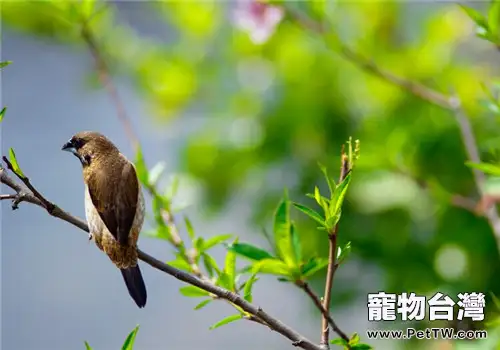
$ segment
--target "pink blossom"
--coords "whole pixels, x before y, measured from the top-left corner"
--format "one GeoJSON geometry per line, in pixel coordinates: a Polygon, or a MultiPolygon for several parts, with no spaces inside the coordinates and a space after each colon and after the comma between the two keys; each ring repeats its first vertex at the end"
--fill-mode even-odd
{"type": "Polygon", "coordinates": [[[251,41],[256,44],[262,44],[266,42],[274,32],[277,26],[284,17],[284,10],[280,7],[266,4],[257,0],[239,0],[233,12],[233,22],[236,27],[249,34],[251,41]]]}

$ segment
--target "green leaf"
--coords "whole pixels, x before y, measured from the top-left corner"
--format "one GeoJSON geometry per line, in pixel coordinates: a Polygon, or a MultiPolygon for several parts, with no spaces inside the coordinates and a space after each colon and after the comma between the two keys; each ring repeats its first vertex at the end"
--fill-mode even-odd
{"type": "Polygon", "coordinates": [[[179,186],[179,176],[174,175],[172,178],[172,181],[170,185],[166,188],[165,192],[165,196],[170,199],[174,198],[177,193],[179,186]]]}
{"type": "Polygon", "coordinates": [[[490,33],[493,35],[498,39],[500,20],[500,2],[498,1],[493,1],[491,5],[488,12],[488,25],[490,33]]]}
{"type": "Polygon", "coordinates": [[[206,240],[203,246],[203,250],[205,251],[229,239],[233,237],[233,235],[231,234],[226,234],[224,235],[218,235],[210,238],[206,240]]]}
{"type": "Polygon", "coordinates": [[[475,163],[468,161],[464,163],[467,166],[481,171],[487,174],[500,176],[500,166],[488,163],[475,163]]]}
{"type": "Polygon", "coordinates": [[[224,271],[221,271],[217,280],[216,286],[217,285],[226,289],[231,290],[231,285],[234,285],[234,279],[231,279],[228,274],[224,271]]]}
{"type": "Polygon", "coordinates": [[[203,308],[211,302],[214,300],[212,299],[206,299],[195,306],[194,310],[199,310],[203,308]]]}
{"type": "Polygon", "coordinates": [[[194,240],[193,244],[196,249],[198,254],[203,251],[204,241],[203,237],[196,237],[194,240]]]}
{"type": "Polygon", "coordinates": [[[339,247],[338,246],[337,256],[337,260],[338,264],[342,263],[349,255],[351,252],[351,242],[348,242],[342,249],[339,247]]]}
{"type": "Polygon", "coordinates": [[[234,283],[236,275],[236,255],[235,253],[231,251],[227,251],[226,256],[225,262],[224,271],[227,275],[229,279],[229,283],[228,288],[229,290],[234,291],[235,289],[235,283],[234,283]]]}
{"type": "Polygon", "coordinates": [[[316,186],[315,185],[314,193],[314,197],[317,203],[321,206],[322,206],[321,195],[318,187],[316,186]]]}
{"type": "Polygon", "coordinates": [[[300,237],[295,228],[295,225],[292,223],[290,226],[290,233],[291,235],[293,248],[295,257],[296,265],[300,264],[302,260],[302,251],[300,237]]]}
{"type": "Polygon", "coordinates": [[[186,229],[191,240],[193,240],[195,239],[195,235],[193,227],[191,222],[187,216],[184,216],[185,226],[186,224],[186,229]]]}
{"type": "Polygon", "coordinates": [[[323,216],[319,213],[310,208],[298,203],[292,203],[294,207],[301,211],[302,212],[307,215],[318,223],[323,226],[325,225],[325,220],[323,216]]]}
{"type": "Polygon", "coordinates": [[[235,321],[242,319],[243,316],[240,314],[235,314],[237,315],[232,315],[225,318],[211,326],[209,329],[212,330],[224,325],[228,324],[235,321]]]}
{"type": "Polygon", "coordinates": [[[165,170],[166,166],[164,162],[160,162],[156,164],[155,165],[155,166],[149,170],[149,182],[151,186],[156,185],[156,184],[165,170]]]}
{"type": "Polygon", "coordinates": [[[188,262],[187,263],[184,259],[178,258],[177,259],[169,262],[167,264],[176,268],[187,272],[191,272],[191,267],[188,262]]]}
{"type": "Polygon", "coordinates": [[[463,5],[459,5],[467,14],[477,25],[481,27],[488,28],[488,24],[485,17],[475,9],[463,5]]]}
{"type": "Polygon", "coordinates": [[[0,69],[5,67],[12,63],[12,61],[4,61],[0,62],[0,69]]]}
{"type": "Polygon", "coordinates": [[[122,347],[122,350],[132,350],[134,346],[135,339],[139,328],[139,326],[135,326],[137,327],[129,334],[124,343],[122,347]]]}
{"type": "Polygon", "coordinates": [[[329,188],[330,194],[330,198],[332,198],[336,187],[335,181],[331,178],[329,177],[328,172],[326,167],[320,163],[318,163],[319,167],[325,178],[329,188]]]}
{"type": "Polygon", "coordinates": [[[262,249],[246,243],[234,243],[226,246],[228,250],[232,251],[239,255],[247,258],[254,261],[259,261],[265,259],[276,259],[270,253],[262,249]]]}
{"type": "Polygon", "coordinates": [[[148,185],[148,172],[147,167],[145,163],[141,147],[139,146],[137,149],[135,165],[138,178],[141,183],[145,185],[148,185]]]}
{"type": "Polygon", "coordinates": [[[347,346],[348,343],[343,339],[341,338],[337,338],[330,340],[330,343],[336,345],[347,346]]]}
{"type": "Polygon", "coordinates": [[[349,345],[355,345],[359,343],[360,339],[359,335],[357,334],[359,333],[354,333],[350,340],[349,341],[349,345]]]}
{"type": "Polygon", "coordinates": [[[4,108],[0,111],[0,123],[2,122],[6,111],[6,107],[2,107],[4,108]]]}
{"type": "Polygon", "coordinates": [[[335,219],[335,223],[329,223],[329,228],[330,228],[337,223],[339,218],[340,218],[340,214],[342,206],[349,184],[351,180],[351,173],[349,173],[336,189],[333,196],[332,201],[332,206],[334,209],[334,211],[330,213],[335,219]]]}
{"type": "Polygon", "coordinates": [[[85,19],[89,19],[92,15],[94,12],[94,11],[96,0],[82,0],[79,7],[80,7],[81,14],[83,15],[85,19]]]}
{"type": "Polygon", "coordinates": [[[216,274],[220,274],[220,271],[217,265],[217,263],[213,257],[206,253],[203,253],[202,255],[203,263],[205,267],[210,278],[214,277],[213,276],[213,272],[214,270],[218,273],[216,274]]]}
{"type": "Polygon", "coordinates": [[[290,224],[289,201],[286,192],[284,198],[279,205],[276,211],[274,219],[274,233],[276,248],[279,256],[284,260],[287,265],[293,266],[295,262],[292,247],[290,232],[290,224]]]}
{"type": "Polygon", "coordinates": [[[359,343],[351,346],[351,350],[372,350],[373,348],[373,347],[367,344],[363,343],[359,343]]]}
{"type": "Polygon", "coordinates": [[[276,259],[265,259],[255,263],[252,268],[252,273],[260,273],[278,275],[287,276],[291,276],[290,266],[280,260],[276,259]]]}
{"type": "Polygon", "coordinates": [[[247,281],[245,284],[244,291],[244,299],[251,303],[253,298],[252,297],[252,290],[254,283],[259,279],[255,276],[257,275],[255,273],[251,275],[251,276],[247,281]]]}
{"type": "Polygon", "coordinates": [[[25,178],[25,176],[22,171],[17,161],[15,153],[13,149],[14,148],[9,148],[9,158],[11,165],[12,163],[13,170],[16,174],[23,178],[25,178]]]}
{"type": "Polygon", "coordinates": [[[92,350],[92,348],[87,341],[84,342],[86,350],[92,350]]]}
{"type": "Polygon", "coordinates": [[[301,274],[305,277],[310,277],[328,265],[328,260],[325,258],[313,257],[311,258],[310,258],[308,262],[302,266],[301,270],[301,274]]]}
{"type": "Polygon", "coordinates": [[[205,297],[210,295],[210,293],[200,288],[195,286],[190,285],[180,288],[179,290],[182,295],[189,297],[205,297]]]}

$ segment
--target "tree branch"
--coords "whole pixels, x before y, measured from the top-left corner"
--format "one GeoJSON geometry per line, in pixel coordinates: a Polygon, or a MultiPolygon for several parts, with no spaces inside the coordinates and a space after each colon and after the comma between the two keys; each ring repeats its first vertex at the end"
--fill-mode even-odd
{"type": "Polygon", "coordinates": [[[92,33],[87,19],[84,19],[82,25],[81,34],[94,60],[99,79],[106,90],[116,110],[118,117],[124,128],[128,138],[132,144],[134,151],[138,150],[140,144],[129,119],[124,106],[120,98],[117,90],[111,79],[106,63],[98,47],[96,40],[92,33]]]}
{"type": "MultiPolygon", "coordinates": [[[[337,245],[338,223],[337,223],[331,232],[328,233],[329,243],[329,251],[327,272],[324,295],[322,307],[320,310],[322,313],[322,328],[320,345],[325,348],[329,348],[329,323],[332,327],[342,338],[346,337],[348,342],[349,339],[335,324],[329,315],[328,311],[330,308],[332,288],[333,286],[334,275],[337,269],[336,259],[337,245]]],[[[351,165],[347,156],[344,151],[344,146],[342,146],[341,157],[341,165],[340,169],[339,184],[343,181],[349,172],[351,165]]]]}
{"type": "MultiPolygon", "coordinates": [[[[450,100],[451,107],[454,113],[460,132],[463,143],[467,154],[470,161],[477,163],[481,163],[480,155],[475,137],[469,119],[465,114],[461,105],[461,101],[455,97],[450,100]]],[[[497,243],[500,248],[500,217],[496,208],[494,205],[490,205],[488,208],[484,208],[483,214],[487,220],[496,238],[497,243]]],[[[485,174],[477,169],[472,169],[475,183],[478,191],[482,198],[480,203],[481,205],[485,196],[484,189],[486,178],[485,174]]]]}
{"type": "MultiPolygon", "coordinates": [[[[253,317],[261,320],[273,330],[287,338],[291,341],[293,345],[306,350],[321,350],[320,346],[316,345],[299,333],[282,322],[266,313],[263,309],[252,304],[246,301],[237,294],[217,286],[212,283],[200,279],[188,273],[171,266],[138,249],[138,255],[140,259],[154,268],[174,277],[179,280],[195,286],[215,295],[219,298],[226,300],[238,306],[253,317]]],[[[85,222],[67,212],[48,200],[36,190],[26,177],[23,177],[11,170],[19,178],[30,188],[35,191],[26,191],[22,186],[18,184],[7,174],[6,169],[0,167],[0,182],[13,189],[17,194],[12,198],[12,195],[0,196],[1,199],[13,199],[13,210],[19,203],[25,201],[39,206],[43,208],[52,216],[70,223],[84,231],[89,233],[89,228],[85,222]],[[47,204],[53,209],[47,210],[47,204]]]]}
{"type": "MultiPolygon", "coordinates": [[[[324,318],[327,319],[328,323],[332,328],[333,331],[339,335],[342,339],[348,343],[350,339],[349,338],[346,333],[345,333],[338,327],[333,319],[330,315],[328,310],[322,304],[320,299],[312,290],[307,282],[299,280],[295,282],[297,286],[305,291],[307,295],[311,298],[315,305],[321,312],[324,318]]],[[[338,266],[336,264],[335,268],[338,266]]],[[[323,345],[325,344],[320,344],[323,345]]]]}
{"type": "MultiPolygon", "coordinates": [[[[455,96],[449,96],[417,82],[400,77],[380,67],[375,63],[356,52],[337,38],[334,39],[335,43],[335,49],[332,48],[328,41],[328,34],[326,26],[308,17],[307,15],[288,4],[283,5],[289,16],[306,29],[312,32],[319,34],[329,48],[363,70],[367,73],[378,77],[395,86],[399,87],[429,103],[450,111],[454,114],[459,127],[464,147],[469,159],[474,162],[480,162],[480,157],[476,141],[469,121],[462,108],[460,99],[455,96]]],[[[500,217],[496,208],[492,205],[484,214],[485,217],[499,245],[500,245],[500,217]]],[[[478,170],[473,169],[474,180],[478,192],[483,196],[483,191],[485,179],[485,175],[478,170]]]]}

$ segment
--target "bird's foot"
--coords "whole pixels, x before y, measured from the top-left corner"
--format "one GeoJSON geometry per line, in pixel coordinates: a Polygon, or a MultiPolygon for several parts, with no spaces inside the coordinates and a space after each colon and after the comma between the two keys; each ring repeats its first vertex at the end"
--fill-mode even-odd
{"type": "Polygon", "coordinates": [[[94,234],[90,233],[88,235],[88,239],[90,242],[93,238],[93,235],[94,234]]]}

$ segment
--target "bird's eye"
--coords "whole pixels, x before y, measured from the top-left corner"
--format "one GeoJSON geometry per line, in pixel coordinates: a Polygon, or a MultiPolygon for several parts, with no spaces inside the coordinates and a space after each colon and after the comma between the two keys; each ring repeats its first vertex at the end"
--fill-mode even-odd
{"type": "Polygon", "coordinates": [[[82,139],[78,138],[74,138],[71,142],[73,144],[74,148],[78,150],[79,149],[83,146],[84,143],[82,139]]]}

